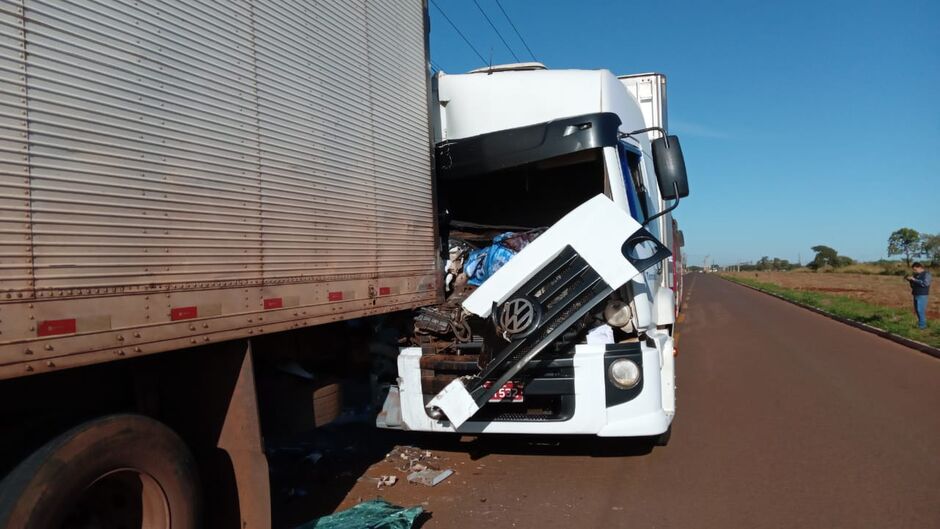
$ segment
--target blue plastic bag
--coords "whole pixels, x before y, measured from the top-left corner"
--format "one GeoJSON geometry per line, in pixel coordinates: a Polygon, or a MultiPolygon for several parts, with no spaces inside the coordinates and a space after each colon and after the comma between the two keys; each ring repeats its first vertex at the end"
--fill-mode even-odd
{"type": "Polygon", "coordinates": [[[471,251],[464,264],[464,272],[467,276],[469,285],[479,286],[516,255],[516,251],[507,246],[507,240],[520,238],[516,232],[505,232],[493,238],[491,245],[481,249],[471,251]]]}

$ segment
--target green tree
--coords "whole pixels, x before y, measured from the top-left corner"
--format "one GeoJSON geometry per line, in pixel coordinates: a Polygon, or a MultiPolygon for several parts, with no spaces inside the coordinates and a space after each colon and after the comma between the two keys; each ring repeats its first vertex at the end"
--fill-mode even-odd
{"type": "Polygon", "coordinates": [[[807,266],[815,271],[824,266],[830,266],[835,267],[839,266],[837,250],[824,245],[818,245],[811,248],[812,251],[817,252],[814,258],[807,266]]]}
{"type": "Polygon", "coordinates": [[[909,228],[901,228],[892,233],[889,238],[887,251],[889,256],[898,255],[903,255],[907,265],[910,266],[912,258],[922,254],[923,250],[920,234],[916,230],[909,228]]]}
{"type": "Polygon", "coordinates": [[[769,256],[762,256],[758,261],[756,265],[756,269],[760,271],[766,271],[771,269],[771,262],[769,256]]]}
{"type": "Polygon", "coordinates": [[[787,271],[791,270],[794,266],[786,259],[782,259],[775,256],[769,263],[770,268],[775,271],[787,271]]]}
{"type": "Polygon", "coordinates": [[[940,266],[940,234],[921,234],[921,248],[922,254],[929,258],[933,266],[940,266]]]}

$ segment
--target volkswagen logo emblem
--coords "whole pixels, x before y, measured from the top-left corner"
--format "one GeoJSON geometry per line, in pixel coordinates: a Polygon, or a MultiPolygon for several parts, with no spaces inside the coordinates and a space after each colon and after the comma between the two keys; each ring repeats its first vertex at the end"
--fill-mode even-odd
{"type": "Polygon", "coordinates": [[[539,308],[533,301],[523,297],[508,300],[500,309],[499,320],[500,325],[506,334],[515,336],[526,335],[530,333],[538,326],[541,315],[539,308]]]}

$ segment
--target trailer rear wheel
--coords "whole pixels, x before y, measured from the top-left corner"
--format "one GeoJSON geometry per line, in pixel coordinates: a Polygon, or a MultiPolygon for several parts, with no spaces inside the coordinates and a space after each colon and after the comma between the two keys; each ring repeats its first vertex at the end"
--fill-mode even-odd
{"type": "Polygon", "coordinates": [[[9,529],[94,529],[145,528],[194,529],[199,526],[200,494],[195,461],[185,444],[171,429],[154,420],[140,415],[112,415],[83,423],[45,444],[17,466],[0,484],[0,526],[9,529]]]}

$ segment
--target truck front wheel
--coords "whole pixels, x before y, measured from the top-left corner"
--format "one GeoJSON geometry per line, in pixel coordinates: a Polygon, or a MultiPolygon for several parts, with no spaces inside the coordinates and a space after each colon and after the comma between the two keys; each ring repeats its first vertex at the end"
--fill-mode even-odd
{"type": "Polygon", "coordinates": [[[200,494],[195,460],[183,441],[168,427],[150,418],[137,415],[111,415],[83,423],[48,442],[19,464],[0,484],[0,526],[6,529],[145,528],[195,529],[199,526],[200,494]]]}

